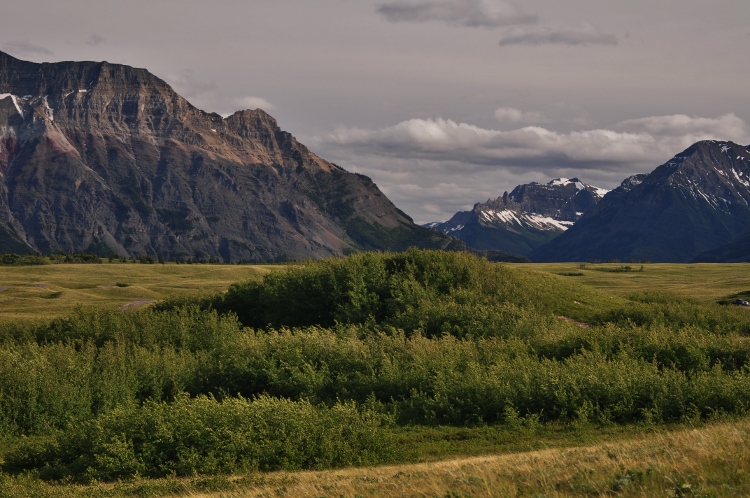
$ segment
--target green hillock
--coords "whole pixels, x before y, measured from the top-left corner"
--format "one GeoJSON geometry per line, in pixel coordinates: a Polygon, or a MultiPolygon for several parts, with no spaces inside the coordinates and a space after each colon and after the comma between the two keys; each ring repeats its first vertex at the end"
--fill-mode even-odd
{"type": "MultiPolygon", "coordinates": [[[[468,253],[410,250],[400,253],[365,253],[339,258],[310,262],[268,275],[263,280],[232,285],[227,293],[205,300],[203,306],[224,313],[234,313],[244,325],[258,328],[268,326],[276,327],[331,326],[338,324],[367,324],[376,328],[387,327],[404,330],[408,335],[417,332],[430,337],[448,333],[461,337],[486,337],[507,335],[517,323],[507,316],[525,316],[528,321],[545,320],[556,313],[570,315],[577,319],[588,319],[601,312],[601,306],[610,304],[606,296],[579,285],[548,275],[520,270],[508,265],[498,265],[468,253]]],[[[158,309],[167,309],[177,304],[168,301],[158,309]]]]}

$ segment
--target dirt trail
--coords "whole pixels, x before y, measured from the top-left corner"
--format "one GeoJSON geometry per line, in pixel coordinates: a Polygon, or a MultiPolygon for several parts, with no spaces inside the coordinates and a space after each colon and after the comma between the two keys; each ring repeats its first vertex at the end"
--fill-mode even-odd
{"type": "Polygon", "coordinates": [[[151,303],[155,302],[155,300],[151,299],[145,299],[141,300],[136,300],[121,306],[119,309],[122,310],[126,310],[130,309],[144,306],[151,303]]]}
{"type": "Polygon", "coordinates": [[[300,497],[378,496],[387,497],[467,496],[482,497],[541,495],[553,497],[622,495],[629,496],[685,496],[699,490],[713,496],[746,496],[750,486],[745,477],[740,478],[727,490],[726,485],[732,475],[743,476],[750,470],[750,422],[745,420],[694,429],[658,432],[643,438],[576,447],[556,448],[527,452],[452,459],[436,462],[326,471],[281,472],[260,474],[256,482],[243,484],[241,479],[234,490],[217,493],[191,493],[192,498],[234,498],[265,497],[282,495],[300,497]]]}

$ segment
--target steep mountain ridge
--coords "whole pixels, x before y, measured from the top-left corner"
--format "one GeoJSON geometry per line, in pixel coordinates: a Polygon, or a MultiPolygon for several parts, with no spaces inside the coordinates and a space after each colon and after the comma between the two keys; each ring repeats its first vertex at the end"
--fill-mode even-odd
{"type": "Polygon", "coordinates": [[[533,261],[644,260],[667,262],[687,262],[706,251],[710,251],[730,242],[750,226],[750,149],[731,142],[703,141],[693,145],[647,175],[638,175],[625,180],[621,186],[610,193],[567,232],[529,254],[533,261]]]}
{"type": "Polygon", "coordinates": [[[472,210],[459,212],[446,222],[440,223],[431,223],[426,226],[457,237],[465,242],[471,247],[481,250],[497,250],[525,256],[533,250],[556,237],[575,223],[584,213],[595,205],[606,194],[607,190],[582,183],[576,178],[559,178],[544,184],[534,182],[516,186],[510,193],[506,192],[498,198],[475,204],[472,210]]]}
{"type": "Polygon", "coordinates": [[[419,227],[381,193],[369,177],[350,173],[316,156],[287,132],[281,130],[274,119],[262,110],[241,110],[226,118],[199,110],[147,70],[103,62],[31,63],[0,53],[0,250],[78,251],[114,252],[122,256],[147,254],[167,257],[221,258],[227,261],[263,261],[338,255],[361,249],[399,250],[411,246],[441,248],[462,246],[457,241],[419,227]]]}

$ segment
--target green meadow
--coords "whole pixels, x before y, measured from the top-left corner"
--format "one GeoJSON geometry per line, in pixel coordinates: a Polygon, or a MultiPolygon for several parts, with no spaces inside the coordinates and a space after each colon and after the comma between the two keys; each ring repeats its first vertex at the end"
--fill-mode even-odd
{"type": "Polygon", "coordinates": [[[530,270],[546,272],[563,276],[599,290],[616,295],[626,295],[630,293],[644,291],[665,292],[701,301],[719,300],[737,296],[750,296],[750,264],[745,263],[723,264],[704,263],[696,264],[656,264],[622,263],[593,264],[589,263],[535,263],[516,265],[530,270]]]}
{"type": "Polygon", "coordinates": [[[174,264],[108,263],[106,258],[102,264],[53,264],[22,266],[0,266],[0,320],[48,318],[59,317],[71,312],[76,307],[112,309],[139,307],[178,294],[204,294],[220,292],[227,289],[231,283],[258,278],[279,266],[254,265],[174,264]]]}
{"type": "Polygon", "coordinates": [[[601,496],[732,496],[749,494],[750,309],[726,304],[750,289],[750,265],[553,264],[535,265],[496,264],[462,253],[411,250],[400,254],[365,253],[337,259],[269,267],[114,263],[0,268],[4,286],[0,330],[0,487],[7,496],[601,496]]]}

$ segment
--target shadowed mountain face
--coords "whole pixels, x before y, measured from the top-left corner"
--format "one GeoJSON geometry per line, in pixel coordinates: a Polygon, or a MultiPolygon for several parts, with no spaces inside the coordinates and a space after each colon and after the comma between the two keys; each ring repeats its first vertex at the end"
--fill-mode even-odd
{"type": "Polygon", "coordinates": [[[262,110],[242,111],[226,118],[199,110],[146,70],[101,62],[29,63],[0,53],[0,251],[92,251],[122,255],[156,255],[168,258],[220,258],[226,261],[267,261],[329,256],[362,249],[400,250],[410,246],[430,248],[460,247],[460,242],[417,226],[381,193],[368,177],[350,173],[316,156],[277,125],[276,121],[262,110]]]}
{"type": "Polygon", "coordinates": [[[750,262],[750,227],[727,244],[712,250],[704,252],[696,256],[693,261],[698,262],[727,263],[750,262]]]}
{"type": "Polygon", "coordinates": [[[625,180],[621,186],[607,195],[569,230],[556,239],[532,252],[529,257],[534,261],[647,260],[662,262],[689,262],[705,251],[710,251],[726,244],[750,227],[750,149],[730,142],[704,141],[697,143],[647,175],[638,175],[625,180]]]}
{"type": "Polygon", "coordinates": [[[502,197],[482,203],[475,204],[471,211],[458,212],[449,221],[442,223],[431,223],[426,226],[457,237],[467,243],[470,247],[481,250],[499,250],[504,252],[526,256],[534,249],[553,239],[569,228],[600,200],[607,191],[581,182],[576,178],[568,179],[563,178],[554,180],[546,184],[532,183],[517,186],[511,193],[505,192],[502,197]]]}

